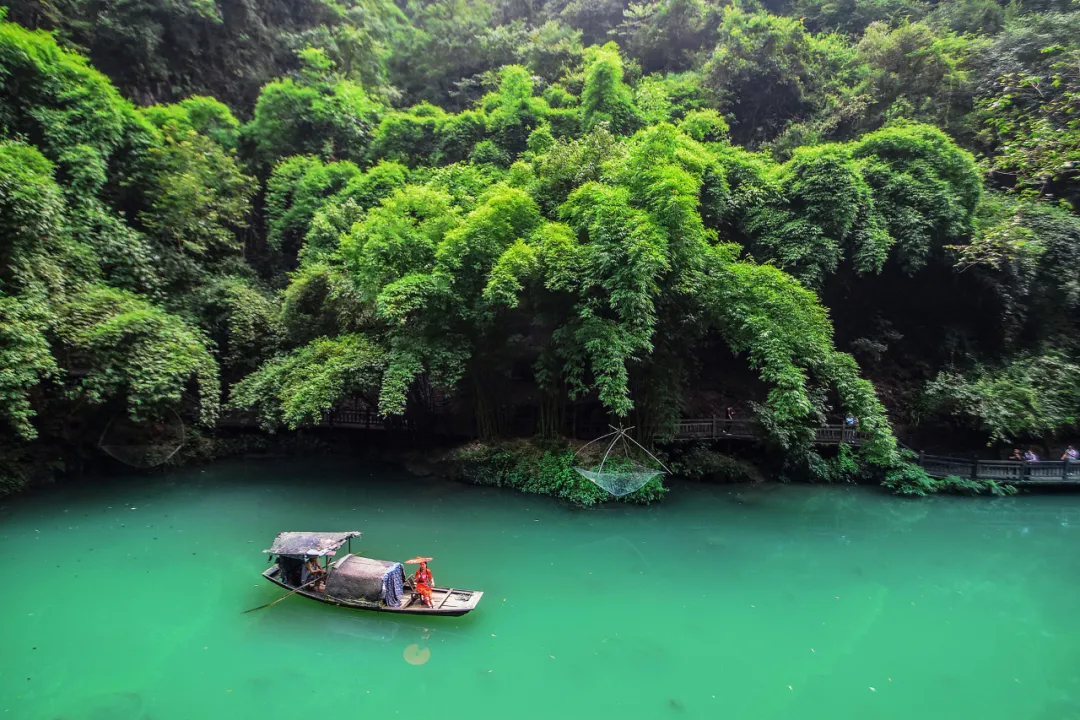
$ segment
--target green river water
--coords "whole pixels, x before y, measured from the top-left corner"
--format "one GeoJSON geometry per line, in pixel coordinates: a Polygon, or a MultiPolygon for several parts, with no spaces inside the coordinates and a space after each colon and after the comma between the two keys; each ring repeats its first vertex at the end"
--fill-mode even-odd
{"type": "Polygon", "coordinates": [[[7,579],[0,607],[0,718],[122,719],[439,717],[502,718],[849,718],[1059,719],[1080,717],[1080,496],[1064,494],[998,499],[899,500],[865,487],[675,485],[665,502],[648,508],[617,505],[582,512],[542,497],[413,477],[398,470],[359,461],[258,460],[54,488],[0,503],[0,545],[7,579]],[[336,608],[295,597],[256,613],[241,613],[283,594],[258,575],[267,566],[263,550],[279,530],[355,530],[365,533],[354,551],[385,560],[430,553],[436,582],[486,591],[477,611],[460,618],[409,618],[336,608]]]}

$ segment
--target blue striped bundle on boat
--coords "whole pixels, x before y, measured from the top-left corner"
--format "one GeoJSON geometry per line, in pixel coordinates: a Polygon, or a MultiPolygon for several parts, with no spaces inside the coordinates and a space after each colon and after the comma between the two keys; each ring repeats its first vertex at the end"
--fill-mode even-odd
{"type": "Polygon", "coordinates": [[[399,607],[403,593],[404,572],[403,567],[400,563],[394,563],[393,567],[389,569],[382,579],[382,594],[384,603],[390,607],[399,607]]]}

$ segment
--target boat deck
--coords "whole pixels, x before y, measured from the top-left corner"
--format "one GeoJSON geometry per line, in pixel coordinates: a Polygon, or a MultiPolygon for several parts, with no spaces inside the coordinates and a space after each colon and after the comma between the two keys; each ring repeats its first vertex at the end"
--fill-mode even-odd
{"type": "Polygon", "coordinates": [[[482,597],[483,592],[455,588],[433,587],[432,596],[433,607],[429,608],[422,603],[417,595],[408,592],[403,598],[401,605],[397,607],[362,600],[329,596],[324,593],[306,589],[298,590],[279,577],[279,568],[275,563],[262,573],[264,577],[280,587],[320,602],[339,606],[393,613],[424,615],[446,615],[453,616],[462,615],[474,609],[482,597]]]}

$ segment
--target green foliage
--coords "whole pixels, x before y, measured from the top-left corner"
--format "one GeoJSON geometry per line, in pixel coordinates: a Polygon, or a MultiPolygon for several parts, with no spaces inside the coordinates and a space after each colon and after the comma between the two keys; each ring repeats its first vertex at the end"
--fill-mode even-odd
{"type": "MultiPolygon", "coordinates": [[[[527,441],[508,441],[496,443],[473,443],[451,452],[444,460],[452,477],[477,484],[510,487],[526,492],[551,496],[585,507],[615,500],[609,493],[586,479],[574,470],[574,449],[565,445],[543,446],[527,441]]],[[[661,499],[667,491],[658,478],[654,478],[640,489],[618,500],[624,502],[647,504],[661,499]]]]}
{"type": "Polygon", "coordinates": [[[745,232],[759,239],[753,245],[756,255],[773,260],[811,286],[820,286],[828,276],[834,274],[843,259],[850,257],[859,273],[880,273],[895,240],[889,234],[874,201],[873,192],[863,174],[863,165],[853,160],[850,146],[825,145],[798,149],[777,175],[777,202],[759,205],[751,211],[745,221],[745,232]]]}
{"type": "Polygon", "coordinates": [[[1010,441],[1018,438],[1050,436],[1076,428],[1079,419],[1076,411],[1080,406],[1080,365],[1059,353],[1050,352],[1038,355],[1023,354],[1013,358],[1000,367],[990,368],[979,366],[964,375],[951,371],[943,371],[927,387],[928,398],[934,406],[968,422],[987,433],[991,440],[1010,441]]]}
{"type": "Polygon", "coordinates": [[[348,161],[324,163],[317,157],[308,155],[298,155],[287,158],[276,165],[266,184],[265,212],[267,225],[267,242],[276,249],[292,256],[297,252],[315,214],[331,195],[341,192],[360,172],[356,165],[348,161]]]}
{"type": "Polygon", "coordinates": [[[288,288],[284,292],[281,311],[281,322],[288,345],[297,347],[319,337],[330,337],[343,333],[353,333],[361,331],[372,325],[374,316],[374,302],[365,298],[339,263],[325,260],[314,260],[303,264],[299,270],[292,274],[288,288]]]}
{"type": "Polygon", "coordinates": [[[858,274],[880,273],[891,254],[906,273],[914,273],[935,258],[943,259],[945,243],[966,238],[971,231],[981,185],[972,156],[955,146],[943,133],[929,126],[899,124],[867,135],[855,143],[801,148],[776,172],[771,201],[754,206],[744,217],[742,230],[750,238],[756,256],[772,260],[813,287],[821,286],[827,277],[835,274],[841,261],[848,259],[858,274]]]}
{"type": "Polygon", "coordinates": [[[1074,261],[1080,242],[1080,217],[1059,207],[995,195],[987,197],[980,207],[976,232],[969,243],[953,247],[958,257],[957,267],[962,272],[974,272],[991,289],[1001,303],[1000,316],[1007,345],[1015,346],[1033,337],[1066,344],[1074,332],[1074,312],[1080,302],[1080,269],[1074,261]]]}
{"type": "Polygon", "coordinates": [[[695,444],[678,455],[677,459],[669,460],[667,464],[675,476],[692,480],[723,484],[761,482],[763,478],[759,470],[748,462],[715,451],[701,444],[695,444]]]}
{"type": "Polygon", "coordinates": [[[957,33],[992,35],[1000,31],[1004,26],[1009,15],[1015,15],[1018,6],[1003,6],[995,0],[956,0],[955,2],[938,5],[928,18],[932,25],[946,27],[957,33]]]}
{"type": "Polygon", "coordinates": [[[204,263],[211,263],[225,256],[238,255],[240,250],[239,231],[246,227],[252,197],[256,189],[255,179],[240,171],[233,157],[214,141],[192,130],[183,131],[169,126],[178,133],[165,132],[162,145],[152,148],[147,159],[150,182],[138,188],[147,198],[147,207],[139,212],[137,218],[144,231],[163,247],[204,263]]]}
{"type": "Polygon", "coordinates": [[[240,124],[226,105],[211,97],[193,96],[174,104],[164,105],[156,105],[142,109],[142,113],[157,128],[175,136],[181,136],[190,131],[207,136],[226,149],[236,149],[240,124]]]}
{"type": "Polygon", "coordinates": [[[429,164],[436,151],[436,144],[440,135],[439,131],[444,124],[447,116],[441,109],[429,104],[423,104],[412,108],[406,112],[392,112],[383,117],[374,138],[370,151],[373,157],[388,159],[413,167],[422,164],[429,164]]]}
{"type": "Polygon", "coordinates": [[[464,96],[462,106],[472,99],[458,83],[489,69],[513,62],[514,48],[500,42],[488,43],[495,8],[487,3],[462,0],[445,0],[433,3],[410,0],[403,4],[411,22],[393,36],[394,51],[389,62],[393,82],[413,101],[443,102],[456,100],[459,93],[464,96]]]}
{"type": "Polygon", "coordinates": [[[690,66],[694,54],[701,48],[708,29],[708,8],[702,0],[653,0],[647,3],[632,3],[624,12],[624,19],[618,29],[618,35],[624,39],[625,47],[630,56],[640,59],[644,72],[656,70],[680,70],[690,66]]]}
{"type": "Polygon", "coordinates": [[[106,77],[89,66],[84,57],[59,48],[52,36],[42,32],[31,32],[0,19],[0,127],[5,136],[23,138],[56,164],[60,184],[76,179],[82,192],[97,193],[105,182],[105,169],[117,153],[134,145],[150,141],[151,128],[129,102],[123,99],[106,77]]]}
{"type": "Polygon", "coordinates": [[[263,168],[268,169],[287,156],[302,154],[316,155],[326,161],[343,160],[361,161],[366,157],[368,147],[383,114],[383,107],[359,85],[334,74],[331,65],[318,65],[316,60],[326,60],[324,55],[310,54],[305,56],[309,69],[297,78],[286,78],[268,83],[262,90],[255,106],[253,119],[243,128],[243,135],[252,147],[252,152],[263,168]]]}
{"type": "Polygon", "coordinates": [[[229,404],[234,409],[254,411],[261,427],[271,431],[283,426],[293,429],[305,424],[317,423],[342,400],[359,395],[372,394],[376,389],[386,363],[386,353],[362,335],[341,335],[335,339],[319,338],[287,354],[275,358],[235,385],[231,390],[229,404]]]}
{"type": "Polygon", "coordinates": [[[114,399],[123,400],[130,418],[137,421],[162,417],[167,410],[180,406],[190,387],[197,395],[198,421],[211,426],[218,417],[220,391],[217,362],[207,348],[207,341],[200,331],[174,316],[168,314],[130,293],[103,286],[91,286],[71,296],[58,309],[57,335],[64,348],[86,366],[86,373],[74,382],[70,394],[90,404],[102,404],[114,399]]]}
{"type": "Polygon", "coordinates": [[[679,73],[655,74],[644,77],[635,86],[635,101],[644,122],[649,125],[667,121],[675,122],[693,110],[709,110],[707,92],[702,83],[702,76],[695,70],[679,73]]]}
{"type": "Polygon", "coordinates": [[[888,465],[894,460],[895,444],[884,411],[870,383],[859,378],[857,365],[851,357],[832,349],[832,329],[822,307],[816,303],[811,294],[790,277],[772,267],[725,261],[724,248],[714,250],[719,277],[710,307],[717,308],[719,328],[733,351],[747,353],[750,364],[771,387],[764,410],[758,416],[783,448],[795,450],[809,446],[808,419],[822,416],[821,396],[807,385],[810,374],[828,380],[833,386],[843,407],[860,419],[861,428],[872,437],[861,449],[870,463],[888,465]]]}
{"type": "Polygon", "coordinates": [[[53,165],[31,146],[13,142],[0,142],[0,234],[5,239],[0,248],[0,292],[20,292],[43,298],[49,294],[60,293],[74,280],[93,275],[95,269],[86,249],[73,241],[63,223],[67,208],[60,187],[53,181],[53,165]]]}
{"type": "MultiPolygon", "coordinates": [[[[38,418],[67,413],[75,429],[100,405],[140,418],[194,408],[208,422],[216,412],[219,364],[227,384],[246,374],[233,398],[272,426],[314,423],[337,402],[359,395],[388,414],[429,410],[440,392],[472,405],[481,437],[503,437],[520,404],[540,404],[544,434],[559,434],[568,400],[598,405],[649,438],[671,426],[693,396],[710,397],[713,369],[744,361],[762,383],[740,389],[770,447],[829,482],[886,472],[899,487],[971,490],[952,481],[923,481],[898,456],[884,407],[844,344],[865,356],[893,411],[903,414],[928,377],[937,409],[998,437],[1050,435],[1075,427],[1080,231],[1077,215],[1077,16],[1059,3],[1000,6],[985,0],[948,0],[932,7],[917,0],[798,0],[792,4],[718,6],[693,0],[576,0],[545,5],[467,0],[364,0],[276,5],[261,0],[187,4],[23,0],[11,10],[20,24],[58,29],[55,36],[0,21],[0,347],[5,424],[21,439],[5,457],[38,458],[37,449],[87,441],[38,418]],[[869,441],[826,462],[811,452],[812,428],[837,411],[856,416],[869,441]]],[[[572,487],[559,450],[548,460],[504,465],[522,488],[572,487]]]]}
{"type": "Polygon", "coordinates": [[[1076,40],[1080,22],[1075,15],[1039,17],[1016,25],[991,48],[1007,55],[995,65],[1000,74],[992,78],[995,86],[978,102],[984,129],[979,138],[995,152],[991,165],[995,179],[1007,188],[1027,194],[1064,197],[1074,207],[1080,207],[1080,45],[1076,40]],[[1015,62],[1017,53],[1038,55],[1023,62],[1015,62]]]}
{"type": "Polygon", "coordinates": [[[887,472],[881,484],[899,495],[922,497],[936,492],[941,486],[939,481],[930,477],[920,466],[910,463],[906,463],[887,472]]]}
{"type": "Polygon", "coordinates": [[[581,31],[558,22],[549,20],[530,31],[527,43],[520,51],[517,59],[542,78],[550,82],[557,80],[579,63],[583,54],[582,35],[581,31]]]}
{"type": "Polygon", "coordinates": [[[588,182],[601,179],[603,165],[620,154],[621,148],[616,138],[605,127],[601,126],[579,138],[554,142],[544,152],[535,154],[530,160],[533,177],[531,193],[549,214],[566,200],[572,190],[588,182]]]}
{"type": "Polygon", "coordinates": [[[717,35],[717,45],[703,68],[706,86],[712,92],[722,111],[730,112],[734,117],[738,138],[745,140],[767,140],[775,136],[788,119],[800,119],[808,114],[827,81],[839,70],[830,52],[833,46],[810,35],[799,20],[762,13],[747,13],[734,5],[724,9],[717,35]]]}
{"type": "MultiPolygon", "coordinates": [[[[482,106],[486,112],[487,130],[493,143],[506,153],[508,158],[512,159],[525,150],[528,137],[549,113],[546,101],[533,95],[533,81],[527,70],[520,66],[507,66],[501,70],[498,90],[484,98],[482,106]]],[[[477,162],[492,162],[478,157],[477,162]]]]}
{"type": "Polygon", "coordinates": [[[958,147],[941,131],[925,125],[895,125],[866,136],[854,147],[853,158],[865,161],[864,177],[874,193],[875,208],[882,218],[882,225],[895,240],[898,261],[908,273],[923,266],[941,246],[942,240],[963,238],[971,231],[973,216],[981,195],[981,186],[972,155],[958,147]]]}
{"type": "Polygon", "coordinates": [[[366,296],[375,298],[382,288],[414,272],[423,272],[432,268],[437,247],[448,231],[459,223],[449,196],[439,191],[417,186],[408,186],[383,201],[379,206],[372,209],[341,243],[341,252],[351,269],[357,285],[366,296]]]}
{"type": "Polygon", "coordinates": [[[408,176],[407,168],[395,162],[380,161],[361,174],[350,179],[344,190],[332,199],[334,204],[341,203],[351,200],[355,202],[359,208],[368,209],[374,206],[384,198],[388,197],[395,191],[405,186],[408,176]]]}
{"type": "Polygon", "coordinates": [[[678,129],[698,142],[721,142],[726,140],[730,128],[727,123],[716,110],[709,109],[703,110],[694,110],[687,112],[678,124],[678,129]]]}
{"type": "Polygon", "coordinates": [[[1015,486],[991,480],[975,480],[950,476],[941,479],[928,476],[919,466],[908,464],[888,472],[882,484],[899,495],[921,497],[938,493],[969,495],[988,494],[999,497],[1006,497],[1018,493],[1015,486]]]}
{"type": "Polygon", "coordinates": [[[858,46],[858,58],[869,66],[870,72],[861,89],[874,102],[869,112],[887,114],[898,112],[909,118],[929,122],[954,131],[965,131],[965,113],[970,110],[974,90],[970,68],[979,56],[988,50],[986,42],[948,32],[940,32],[921,22],[905,22],[894,28],[881,21],[870,24],[858,46]]]}
{"type": "Polygon", "coordinates": [[[67,45],[80,48],[126,95],[146,104],[169,101],[195,93],[208,94],[248,107],[264,83],[295,68],[292,51],[312,43],[328,50],[347,72],[368,81],[381,79],[385,45],[392,23],[401,17],[392,3],[370,0],[342,3],[297,0],[287,7],[265,0],[242,2],[223,0],[178,3],[150,0],[140,3],[26,0],[11,4],[11,19],[25,26],[54,30],[67,45]]]}
{"type": "Polygon", "coordinates": [[[584,43],[591,45],[608,38],[625,17],[625,4],[616,0],[571,0],[560,8],[559,17],[568,24],[581,30],[584,43]]]}
{"type": "Polygon", "coordinates": [[[601,47],[590,48],[585,59],[586,64],[585,81],[581,96],[581,111],[584,130],[591,130],[603,122],[615,133],[627,134],[637,129],[642,123],[634,105],[632,92],[623,81],[623,63],[616,43],[609,43],[601,47]]]}
{"type": "Polygon", "coordinates": [[[38,435],[31,421],[35,415],[30,395],[35,386],[44,380],[55,375],[58,369],[45,336],[47,313],[41,306],[0,294],[0,369],[0,411],[9,430],[22,440],[34,440],[38,435]]]}
{"type": "Polygon", "coordinates": [[[846,443],[838,446],[836,454],[832,457],[824,458],[814,451],[808,454],[808,473],[811,481],[825,483],[853,483],[865,472],[856,453],[846,443]]]}
{"type": "Polygon", "coordinates": [[[906,20],[917,20],[930,13],[931,7],[926,3],[914,0],[797,0],[793,3],[792,12],[802,17],[808,28],[816,32],[827,31],[838,31],[846,33],[861,33],[874,23],[892,26],[906,20]]]}
{"type": "Polygon", "coordinates": [[[234,276],[226,276],[212,282],[200,291],[199,314],[214,343],[223,368],[251,371],[274,355],[281,341],[282,331],[277,300],[248,279],[234,276]]]}
{"type": "Polygon", "coordinates": [[[436,130],[436,147],[433,161],[440,163],[453,163],[465,160],[469,157],[477,143],[482,141],[486,133],[486,122],[484,113],[477,111],[466,111],[453,115],[449,115],[438,124],[436,130]]]}

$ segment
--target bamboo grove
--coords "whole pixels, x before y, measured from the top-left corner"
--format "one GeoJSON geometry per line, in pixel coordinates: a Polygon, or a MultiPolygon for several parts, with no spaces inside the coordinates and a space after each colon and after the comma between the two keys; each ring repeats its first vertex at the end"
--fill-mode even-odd
{"type": "Polygon", "coordinates": [[[168,4],[33,1],[9,4],[0,30],[0,485],[10,490],[87,453],[92,433],[116,413],[144,423],[172,414],[211,429],[223,413],[250,413],[265,430],[310,426],[343,402],[362,401],[387,417],[429,417],[438,398],[465,407],[481,438],[505,437],[515,404],[534,407],[539,435],[561,435],[570,402],[588,402],[647,436],[664,433],[723,372],[750,372],[745,398],[772,447],[797,462],[810,457],[813,428],[830,416],[855,416],[868,437],[858,461],[895,484],[908,474],[890,423],[963,429],[992,442],[1054,438],[1076,431],[1080,398],[1076,311],[1080,300],[1080,6],[1074,3],[884,0],[707,3],[700,0],[500,2],[472,0],[168,4]]]}

